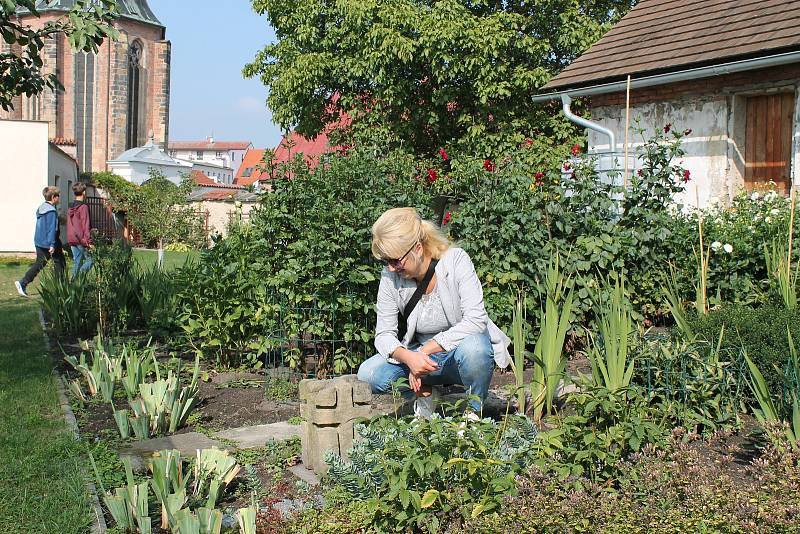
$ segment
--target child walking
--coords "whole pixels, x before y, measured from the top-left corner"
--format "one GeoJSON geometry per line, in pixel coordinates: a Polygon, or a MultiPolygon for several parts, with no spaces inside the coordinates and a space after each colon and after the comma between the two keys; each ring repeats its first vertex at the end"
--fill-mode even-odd
{"type": "Polygon", "coordinates": [[[91,246],[90,229],[90,212],[85,200],[86,184],[79,182],[72,186],[75,200],[69,206],[67,225],[67,241],[71,248],[73,263],[71,274],[73,279],[79,272],[84,272],[92,266],[92,260],[87,250],[91,246]]]}
{"type": "Polygon", "coordinates": [[[66,263],[60,238],[60,227],[56,208],[60,199],[60,192],[58,188],[50,186],[43,189],[45,201],[36,211],[37,219],[34,240],[36,251],[36,261],[25,274],[22,280],[15,281],[16,289],[21,296],[27,297],[26,288],[44,267],[50,259],[53,259],[57,275],[63,275],[66,263]]]}

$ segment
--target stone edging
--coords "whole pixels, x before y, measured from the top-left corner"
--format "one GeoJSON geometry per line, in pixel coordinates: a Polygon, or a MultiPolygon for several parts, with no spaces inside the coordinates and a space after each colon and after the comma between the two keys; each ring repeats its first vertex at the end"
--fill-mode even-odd
{"type": "MultiPolygon", "coordinates": [[[[97,493],[97,489],[94,483],[87,474],[85,466],[81,466],[81,471],[86,481],[86,489],[89,494],[94,517],[91,528],[91,534],[106,534],[108,528],[104,516],[97,493]]],[[[57,390],[60,406],[62,410],[66,424],[72,432],[73,436],[76,441],[80,440],[79,430],[74,413],[71,408],[67,395],[63,377],[54,369],[53,376],[57,384],[57,390]]],[[[48,352],[48,357],[53,347],[50,339],[47,333],[43,312],[40,307],[39,312],[39,318],[48,352]]]]}

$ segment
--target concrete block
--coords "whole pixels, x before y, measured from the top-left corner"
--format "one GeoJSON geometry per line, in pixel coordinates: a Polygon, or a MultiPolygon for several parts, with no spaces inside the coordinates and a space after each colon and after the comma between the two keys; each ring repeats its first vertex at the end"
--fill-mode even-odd
{"type": "Polygon", "coordinates": [[[345,458],[352,447],[355,436],[354,425],[359,419],[371,417],[371,406],[372,396],[369,385],[358,381],[356,375],[348,375],[329,380],[304,380],[300,382],[301,413],[305,420],[301,433],[303,464],[320,476],[328,470],[324,460],[325,453],[329,450],[345,458]]]}

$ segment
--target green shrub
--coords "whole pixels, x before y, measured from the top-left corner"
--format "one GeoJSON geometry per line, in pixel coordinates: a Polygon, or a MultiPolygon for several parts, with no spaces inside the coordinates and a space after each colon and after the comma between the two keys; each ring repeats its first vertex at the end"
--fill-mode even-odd
{"type": "Polygon", "coordinates": [[[317,354],[321,356],[317,371],[341,373],[355,368],[364,359],[373,336],[373,312],[381,266],[370,254],[371,225],[384,210],[398,206],[414,206],[430,217],[430,187],[415,178],[416,172],[411,159],[393,153],[382,157],[356,150],[343,157],[327,157],[313,170],[299,163],[284,170],[289,177],[272,179],[273,190],[264,196],[261,205],[250,213],[250,224],[236,225],[233,232],[203,255],[181,299],[185,304],[181,325],[202,354],[222,362],[234,362],[280,348],[292,367],[303,366],[301,346],[315,339],[317,354]]]}
{"type": "MultiPolygon", "coordinates": [[[[666,134],[660,132],[644,142],[645,162],[641,174],[633,177],[627,190],[598,175],[593,158],[573,158],[561,168],[543,169],[528,165],[524,151],[509,155],[507,162],[490,171],[479,161],[453,162],[453,180],[436,186],[443,192],[452,196],[450,234],[470,253],[484,287],[486,303],[491,316],[501,325],[510,325],[514,296],[520,286],[536,288],[553,254],[562,255],[564,272],[573,279],[575,291],[575,333],[582,335],[581,326],[593,317],[592,289],[597,286],[597,277],[613,270],[626,273],[636,309],[651,316],[659,315],[664,308],[661,287],[670,262],[685,265],[690,253],[691,220],[672,207],[673,195],[684,189],[683,168],[675,162],[683,155],[680,133],[666,134]]],[[[540,316],[538,299],[530,299],[529,317],[540,316]]]]}
{"type": "Polygon", "coordinates": [[[365,507],[375,509],[374,526],[381,531],[404,531],[408,528],[436,532],[443,517],[461,510],[474,517],[497,509],[503,496],[514,491],[514,475],[532,462],[532,445],[537,435],[536,428],[523,416],[512,416],[499,423],[486,419],[473,422],[463,417],[435,417],[427,420],[412,418],[397,419],[386,417],[375,419],[367,426],[361,425],[356,429],[362,437],[349,453],[349,464],[331,452],[327,454],[328,474],[333,483],[344,488],[352,499],[366,501],[365,507]]]}
{"type": "MultiPolygon", "coordinates": [[[[727,302],[762,304],[766,299],[765,290],[769,286],[761,281],[768,279],[764,250],[765,246],[771,246],[774,241],[786,243],[790,216],[790,204],[785,197],[773,191],[764,192],[740,193],[734,198],[730,206],[725,208],[719,205],[710,207],[702,213],[703,219],[705,246],[710,248],[708,283],[710,305],[727,302]]],[[[794,251],[794,261],[798,258],[799,247],[795,242],[794,251]]],[[[795,219],[795,236],[800,228],[800,221],[795,219]]]]}
{"type": "Polygon", "coordinates": [[[724,324],[725,332],[722,347],[726,351],[738,353],[741,348],[745,349],[748,355],[763,373],[770,391],[777,393],[783,392],[785,366],[789,358],[789,348],[787,338],[787,325],[795,341],[800,339],[800,311],[787,310],[784,305],[771,302],[757,308],[739,304],[727,304],[704,315],[691,317],[692,328],[701,339],[714,340],[719,338],[720,331],[724,324]]]}
{"type": "Polygon", "coordinates": [[[630,387],[611,391],[603,387],[584,384],[582,392],[574,393],[568,397],[568,403],[576,412],[557,422],[557,427],[541,434],[535,446],[540,456],[536,463],[547,471],[555,473],[561,480],[580,486],[584,485],[586,480],[601,483],[615,480],[620,476],[619,462],[640,451],[647,445],[660,445],[666,441],[666,433],[663,427],[663,415],[649,405],[649,397],[640,387],[630,387]]]}
{"type": "Polygon", "coordinates": [[[662,411],[673,427],[681,426],[693,431],[707,433],[716,431],[721,428],[731,428],[738,425],[738,413],[744,409],[743,400],[748,394],[743,374],[744,364],[741,350],[720,345],[717,338],[710,342],[663,338],[646,338],[641,340],[635,349],[637,362],[635,367],[634,382],[650,393],[652,404],[662,411]]]}

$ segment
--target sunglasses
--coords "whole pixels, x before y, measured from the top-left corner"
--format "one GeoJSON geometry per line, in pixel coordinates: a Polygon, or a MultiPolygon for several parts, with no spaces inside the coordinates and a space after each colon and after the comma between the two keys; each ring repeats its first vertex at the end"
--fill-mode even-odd
{"type": "Polygon", "coordinates": [[[386,264],[395,268],[398,268],[411,251],[416,247],[417,243],[415,243],[412,247],[408,249],[409,250],[398,259],[385,259],[386,264]]]}

